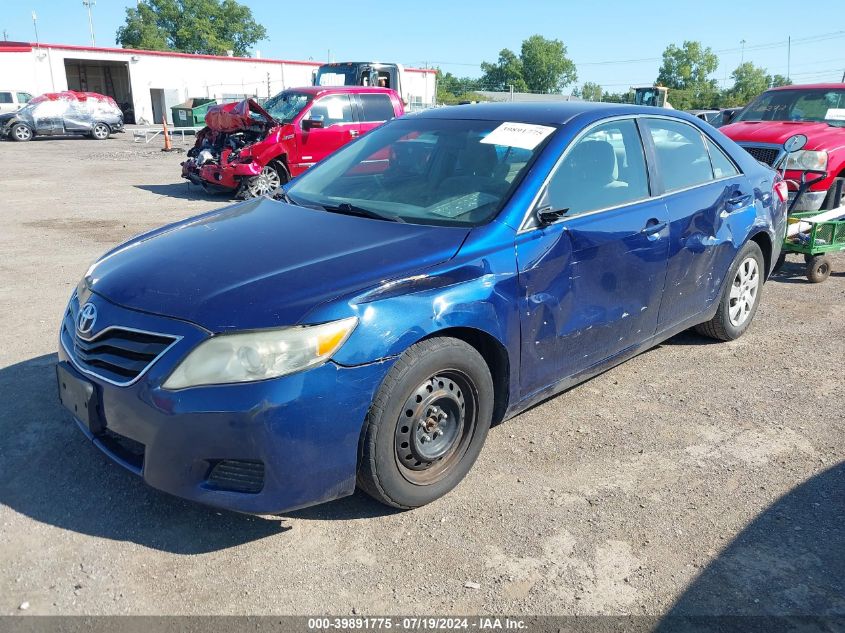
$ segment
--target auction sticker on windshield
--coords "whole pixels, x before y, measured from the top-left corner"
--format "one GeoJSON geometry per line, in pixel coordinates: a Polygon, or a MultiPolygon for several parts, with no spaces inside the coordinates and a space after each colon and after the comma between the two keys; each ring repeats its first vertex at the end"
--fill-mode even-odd
{"type": "Polygon", "coordinates": [[[825,115],[825,120],[830,120],[845,121],[845,108],[830,108],[825,115]]]}
{"type": "Polygon", "coordinates": [[[532,150],[538,145],[556,129],[548,126],[510,122],[504,122],[488,134],[480,143],[514,147],[528,150],[532,150]]]}

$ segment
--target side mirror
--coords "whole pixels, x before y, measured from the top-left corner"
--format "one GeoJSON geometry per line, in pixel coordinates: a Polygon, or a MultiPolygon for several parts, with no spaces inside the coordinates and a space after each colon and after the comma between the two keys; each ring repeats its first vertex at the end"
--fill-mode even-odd
{"type": "Polygon", "coordinates": [[[808,138],[802,134],[796,134],[791,136],[784,142],[783,147],[784,151],[788,154],[799,151],[806,145],[808,138]]]}
{"type": "Polygon", "coordinates": [[[554,223],[561,219],[569,210],[568,208],[560,209],[556,209],[551,206],[543,206],[538,208],[536,212],[538,221],[541,226],[546,226],[554,223]]]}
{"type": "Polygon", "coordinates": [[[312,115],[308,118],[302,120],[302,129],[307,131],[313,129],[322,129],[324,126],[324,117],[321,115],[312,115]]]}

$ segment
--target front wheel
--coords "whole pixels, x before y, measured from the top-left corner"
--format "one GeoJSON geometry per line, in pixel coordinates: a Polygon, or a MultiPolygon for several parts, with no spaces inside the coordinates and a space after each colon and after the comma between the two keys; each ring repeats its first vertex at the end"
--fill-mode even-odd
{"type": "Polygon", "coordinates": [[[14,126],[11,131],[11,136],[15,141],[20,142],[26,142],[31,140],[33,136],[32,130],[26,124],[19,123],[14,126]]]}
{"type": "Polygon", "coordinates": [[[274,162],[265,166],[259,174],[244,181],[241,194],[244,199],[254,198],[264,196],[271,196],[275,194],[283,184],[287,183],[290,179],[288,171],[282,163],[274,162]]]}
{"type": "Polygon", "coordinates": [[[760,247],[753,241],[747,243],[741,250],[731,267],[716,314],[710,321],[700,324],[695,328],[699,333],[718,340],[727,341],[738,339],[749,327],[758,307],[762,295],[764,260],[760,247]]]}
{"type": "Polygon", "coordinates": [[[477,350],[461,340],[443,337],[421,341],[405,351],[390,370],[375,397],[367,417],[361,442],[358,476],[358,486],[378,501],[394,507],[406,509],[422,506],[446,494],[464,478],[480,453],[492,420],[494,389],[489,367],[477,350]]]}
{"type": "Polygon", "coordinates": [[[111,131],[108,125],[104,123],[96,123],[92,129],[91,134],[92,138],[96,140],[105,140],[110,136],[111,131]]]}

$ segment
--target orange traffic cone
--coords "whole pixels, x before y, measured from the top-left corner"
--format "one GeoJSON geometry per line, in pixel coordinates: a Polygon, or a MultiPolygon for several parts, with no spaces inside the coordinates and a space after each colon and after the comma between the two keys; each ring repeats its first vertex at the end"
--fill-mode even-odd
{"type": "Polygon", "coordinates": [[[166,119],[166,117],[163,117],[163,124],[164,144],[164,148],[160,151],[169,152],[174,151],[171,141],[166,119]]]}

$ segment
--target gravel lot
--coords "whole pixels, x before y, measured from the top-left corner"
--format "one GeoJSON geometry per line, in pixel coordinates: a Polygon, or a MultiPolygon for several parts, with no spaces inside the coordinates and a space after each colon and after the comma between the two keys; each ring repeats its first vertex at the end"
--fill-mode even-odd
{"type": "Polygon", "coordinates": [[[0,443],[0,614],[376,614],[662,614],[666,613],[845,614],[845,344],[845,255],[834,258],[835,275],[820,286],[807,283],[796,258],[766,286],[763,304],[747,336],[724,345],[686,333],[492,430],[480,459],[464,483],[442,500],[413,512],[395,513],[360,495],[281,517],[254,517],[215,511],[151,490],[92,447],[57,403],[53,370],[59,320],[70,292],[90,262],[110,246],[144,230],[227,204],[225,198],[206,195],[178,178],[182,154],[161,154],[160,143],[134,145],[130,133],[103,142],[81,139],[0,142],[0,319],[0,443]]]}

